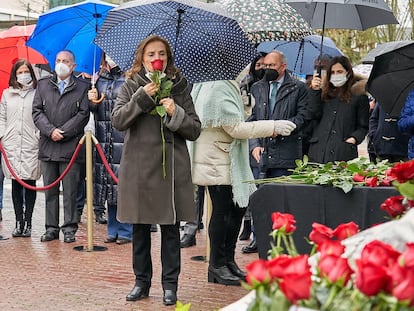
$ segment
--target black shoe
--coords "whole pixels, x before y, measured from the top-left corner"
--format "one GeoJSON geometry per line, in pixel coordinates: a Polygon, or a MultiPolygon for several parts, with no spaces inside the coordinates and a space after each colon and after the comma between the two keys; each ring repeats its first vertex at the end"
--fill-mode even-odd
{"type": "Polygon", "coordinates": [[[254,253],[258,252],[258,250],[256,240],[253,240],[249,245],[242,248],[242,252],[245,253],[254,253]]]}
{"type": "Polygon", "coordinates": [[[115,237],[107,237],[104,241],[104,243],[115,243],[117,242],[117,238],[115,237]]]}
{"type": "Polygon", "coordinates": [[[237,264],[233,261],[227,263],[227,266],[231,272],[233,274],[242,280],[245,280],[247,273],[239,268],[237,264]]]}
{"type": "Polygon", "coordinates": [[[131,240],[130,239],[120,238],[116,240],[116,244],[121,245],[131,243],[131,240]]]}
{"type": "Polygon", "coordinates": [[[196,239],[195,235],[185,234],[184,234],[180,241],[180,246],[181,248],[185,248],[190,247],[196,245],[196,239]]]}
{"type": "Polygon", "coordinates": [[[152,224],[150,230],[150,232],[157,232],[158,230],[158,228],[156,224],[152,224]]]}
{"type": "Polygon", "coordinates": [[[149,296],[149,287],[144,287],[134,286],[134,287],[131,291],[126,297],[126,301],[135,301],[140,300],[149,296]]]}
{"type": "Polygon", "coordinates": [[[59,233],[55,233],[51,231],[46,231],[41,237],[41,242],[45,242],[59,239],[59,233]]]}
{"type": "Polygon", "coordinates": [[[64,235],[64,242],[67,243],[71,243],[76,241],[75,237],[75,233],[69,232],[65,232],[64,235]]]}
{"type": "Polygon", "coordinates": [[[166,305],[175,305],[177,301],[177,297],[176,292],[175,290],[164,290],[163,299],[163,304],[166,305]]]}
{"type": "Polygon", "coordinates": [[[239,237],[239,240],[248,240],[250,237],[252,231],[251,230],[251,221],[249,220],[245,220],[243,223],[243,229],[239,237]]]}
{"type": "Polygon", "coordinates": [[[240,280],[240,278],[236,276],[231,272],[227,266],[224,266],[216,268],[209,265],[208,270],[208,282],[212,283],[216,283],[224,285],[239,286],[241,285],[240,280]]]}
{"type": "Polygon", "coordinates": [[[12,236],[15,237],[21,237],[23,236],[24,226],[24,222],[22,221],[17,221],[16,224],[15,228],[12,233],[12,236]]]}
{"type": "Polygon", "coordinates": [[[97,223],[102,224],[107,224],[107,220],[104,215],[103,213],[99,213],[101,214],[96,214],[96,218],[95,219],[97,223]]]}

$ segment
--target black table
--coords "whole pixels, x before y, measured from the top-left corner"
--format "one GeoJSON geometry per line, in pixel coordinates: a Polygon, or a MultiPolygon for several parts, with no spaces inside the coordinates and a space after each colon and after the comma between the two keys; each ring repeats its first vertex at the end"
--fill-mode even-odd
{"type": "Polygon", "coordinates": [[[272,229],[271,212],[291,213],[295,216],[297,228],[293,235],[299,253],[309,253],[311,247],[306,240],[312,229],[312,223],[317,222],[326,225],[333,229],[340,224],[352,221],[359,225],[361,230],[388,220],[385,212],[380,209],[380,205],[386,198],[400,194],[394,187],[354,187],[347,195],[340,189],[335,187],[297,184],[275,184],[263,184],[250,198],[250,203],[255,229],[259,254],[260,258],[266,259],[270,245],[271,239],[269,235],[272,229]]]}

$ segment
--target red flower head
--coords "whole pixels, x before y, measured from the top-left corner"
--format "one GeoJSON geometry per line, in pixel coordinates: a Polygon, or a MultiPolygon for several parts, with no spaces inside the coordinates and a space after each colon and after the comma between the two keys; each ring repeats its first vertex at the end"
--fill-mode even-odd
{"type": "Polygon", "coordinates": [[[376,176],[372,177],[370,177],[366,179],[365,184],[368,187],[377,187],[378,185],[378,177],[376,176]]]}
{"type": "Polygon", "coordinates": [[[414,179],[414,160],[411,160],[406,162],[396,163],[391,169],[389,176],[394,177],[396,178],[398,182],[403,183],[408,181],[414,179]]]}
{"type": "Polygon", "coordinates": [[[153,68],[153,70],[155,70],[162,71],[163,69],[163,60],[159,59],[157,59],[153,61],[152,60],[151,64],[153,68]]]}
{"type": "Polygon", "coordinates": [[[259,259],[252,262],[246,266],[247,273],[246,280],[249,285],[253,285],[254,282],[258,282],[263,283],[261,282],[269,281],[269,272],[267,266],[267,261],[262,259],[259,259]]]}
{"type": "Polygon", "coordinates": [[[330,282],[335,283],[341,286],[345,286],[349,280],[353,272],[353,271],[349,265],[347,259],[339,256],[333,255],[326,255],[320,259],[318,266],[321,276],[327,278],[330,282]]]}
{"type": "Polygon", "coordinates": [[[394,218],[400,216],[406,211],[407,207],[403,204],[404,196],[399,195],[401,196],[393,196],[388,198],[381,204],[380,208],[386,212],[392,218],[394,218]]]}
{"type": "Polygon", "coordinates": [[[308,263],[309,255],[302,255],[293,257],[286,255],[281,255],[269,261],[267,266],[269,270],[270,276],[273,279],[283,278],[287,275],[295,275],[304,273],[310,271],[310,267],[308,263]]]}
{"type": "Polygon", "coordinates": [[[404,279],[398,284],[395,286],[392,292],[393,296],[395,296],[398,300],[403,301],[408,301],[410,307],[414,307],[414,270],[412,269],[407,269],[404,279]]]}
{"type": "Polygon", "coordinates": [[[376,265],[381,266],[385,268],[390,267],[395,264],[396,264],[401,253],[388,244],[378,240],[375,240],[365,245],[365,246],[361,253],[361,262],[370,262],[376,265]]]}
{"type": "Polygon", "coordinates": [[[320,254],[321,258],[322,257],[326,255],[333,255],[340,256],[344,253],[345,249],[345,247],[340,241],[336,240],[326,240],[322,242],[323,243],[317,245],[317,249],[320,254]]]}
{"type": "Polygon", "coordinates": [[[331,240],[333,236],[333,230],[330,228],[322,224],[317,223],[313,223],[312,226],[313,229],[309,235],[309,239],[315,243],[317,245],[321,244],[322,243],[326,240],[331,240]]]}
{"type": "Polygon", "coordinates": [[[286,297],[291,303],[296,304],[300,300],[305,299],[309,299],[311,294],[312,279],[311,278],[311,273],[312,272],[308,271],[301,274],[287,275],[280,283],[280,288],[286,297]]]}
{"type": "Polygon", "coordinates": [[[358,225],[353,222],[349,222],[347,223],[341,224],[333,231],[333,235],[339,240],[341,241],[354,235],[359,232],[359,228],[358,225]]]}
{"type": "Polygon", "coordinates": [[[414,243],[407,243],[406,245],[406,249],[402,255],[400,256],[399,261],[402,266],[408,267],[410,268],[414,268],[414,243]]]}
{"type": "Polygon", "coordinates": [[[293,224],[297,223],[292,214],[275,212],[271,215],[272,219],[272,224],[273,222],[272,229],[275,230],[282,230],[286,233],[288,234],[293,232],[296,230],[296,226],[293,224]]]}
{"type": "Polygon", "coordinates": [[[358,289],[364,294],[368,296],[373,296],[377,295],[380,291],[384,289],[389,282],[390,277],[388,275],[385,268],[371,262],[367,262],[360,260],[355,261],[357,267],[356,274],[355,284],[358,289]]]}
{"type": "Polygon", "coordinates": [[[358,174],[360,173],[355,173],[353,176],[353,181],[356,182],[364,182],[365,178],[365,176],[358,174]]]}

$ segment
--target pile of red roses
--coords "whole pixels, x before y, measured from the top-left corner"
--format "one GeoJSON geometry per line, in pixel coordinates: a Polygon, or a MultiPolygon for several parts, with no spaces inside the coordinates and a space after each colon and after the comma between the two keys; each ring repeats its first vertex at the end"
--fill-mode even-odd
{"type": "Polygon", "coordinates": [[[310,256],[297,254],[291,234],[296,230],[294,216],[290,214],[272,213],[274,245],[273,243],[268,260],[259,259],[247,265],[247,288],[255,290],[256,294],[255,300],[251,303],[248,310],[278,310],[283,311],[288,310],[293,304],[317,310],[342,311],[361,311],[376,310],[391,311],[396,310],[401,311],[414,310],[414,243],[407,243],[406,251],[402,253],[394,249],[389,245],[376,240],[369,243],[365,246],[359,259],[352,262],[344,256],[345,248],[341,241],[357,233],[359,229],[355,223],[342,224],[334,229],[314,222],[312,231],[308,237],[314,248],[310,256]]]}

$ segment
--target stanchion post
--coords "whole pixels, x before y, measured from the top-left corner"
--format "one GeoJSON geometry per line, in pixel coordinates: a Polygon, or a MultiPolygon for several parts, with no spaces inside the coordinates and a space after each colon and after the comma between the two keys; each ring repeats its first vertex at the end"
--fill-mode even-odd
{"type": "Polygon", "coordinates": [[[93,180],[92,157],[92,135],[91,131],[87,131],[86,134],[86,191],[87,213],[87,251],[93,251],[93,180]]]}

